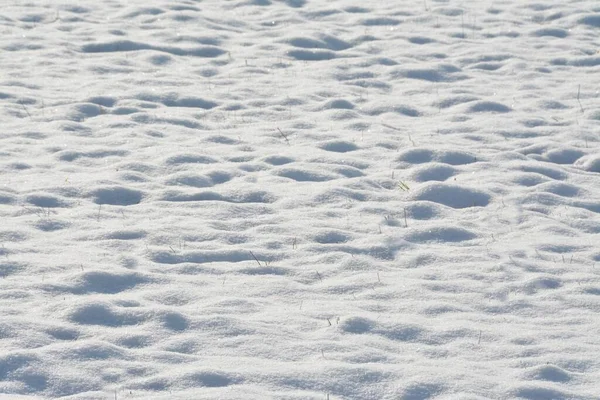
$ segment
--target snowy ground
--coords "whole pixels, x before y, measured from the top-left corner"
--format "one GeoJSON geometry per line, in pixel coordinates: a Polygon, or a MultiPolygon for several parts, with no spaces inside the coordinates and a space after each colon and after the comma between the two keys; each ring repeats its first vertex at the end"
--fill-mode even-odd
{"type": "Polygon", "coordinates": [[[223,0],[90,1],[2,0],[0,22],[0,392],[8,398],[133,399],[590,399],[600,398],[600,5],[594,0],[485,1],[223,0]]]}

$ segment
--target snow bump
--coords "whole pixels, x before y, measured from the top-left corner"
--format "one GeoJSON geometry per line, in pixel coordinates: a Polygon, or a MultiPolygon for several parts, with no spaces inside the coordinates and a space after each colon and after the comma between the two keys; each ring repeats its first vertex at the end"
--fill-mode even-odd
{"type": "Polygon", "coordinates": [[[414,190],[410,196],[412,200],[429,201],[458,209],[473,207],[483,207],[488,205],[491,199],[489,194],[481,190],[471,188],[453,184],[439,183],[428,183],[414,190]]]}

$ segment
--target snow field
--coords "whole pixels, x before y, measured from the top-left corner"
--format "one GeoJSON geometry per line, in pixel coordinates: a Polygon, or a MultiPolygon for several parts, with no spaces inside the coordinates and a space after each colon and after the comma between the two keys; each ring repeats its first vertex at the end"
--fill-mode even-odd
{"type": "Polygon", "coordinates": [[[174,1],[4,1],[0,13],[0,390],[8,398],[123,399],[470,399],[589,400],[599,398],[600,138],[599,129],[600,7],[593,1],[482,1],[434,0],[409,2],[288,0],[174,1]]]}

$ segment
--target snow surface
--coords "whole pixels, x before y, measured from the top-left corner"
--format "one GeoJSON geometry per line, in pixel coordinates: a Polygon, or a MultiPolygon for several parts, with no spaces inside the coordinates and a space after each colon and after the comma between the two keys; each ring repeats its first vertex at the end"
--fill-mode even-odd
{"type": "Polygon", "coordinates": [[[83,1],[2,0],[0,12],[0,392],[7,398],[132,399],[600,399],[600,4],[593,0],[486,1],[228,0],[83,1]]]}

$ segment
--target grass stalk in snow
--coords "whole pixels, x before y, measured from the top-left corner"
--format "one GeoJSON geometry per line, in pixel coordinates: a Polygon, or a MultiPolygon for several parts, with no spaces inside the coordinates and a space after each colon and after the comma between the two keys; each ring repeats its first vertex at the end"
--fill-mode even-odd
{"type": "Polygon", "coordinates": [[[581,113],[584,113],[584,109],[580,100],[580,92],[581,86],[580,84],[578,85],[577,100],[580,107],[581,113]]]}
{"type": "Polygon", "coordinates": [[[259,266],[259,267],[263,267],[262,266],[260,262],[257,257],[256,257],[252,251],[250,251],[250,253],[255,260],[259,266]]]}

